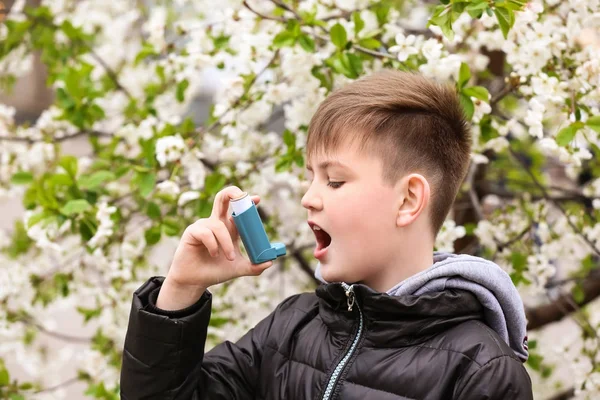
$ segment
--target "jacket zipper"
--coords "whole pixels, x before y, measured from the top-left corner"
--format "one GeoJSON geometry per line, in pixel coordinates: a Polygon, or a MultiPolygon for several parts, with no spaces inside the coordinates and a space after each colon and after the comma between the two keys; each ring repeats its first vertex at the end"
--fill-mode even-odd
{"type": "MultiPolygon", "coordinates": [[[[332,374],[329,380],[325,391],[322,400],[330,400],[336,386],[339,377],[356,349],[363,332],[363,315],[360,306],[356,304],[359,314],[359,326],[351,346],[350,347],[344,356],[337,365],[332,374]]],[[[342,282],[347,298],[348,311],[352,311],[355,301],[354,285],[348,285],[342,282]]]]}

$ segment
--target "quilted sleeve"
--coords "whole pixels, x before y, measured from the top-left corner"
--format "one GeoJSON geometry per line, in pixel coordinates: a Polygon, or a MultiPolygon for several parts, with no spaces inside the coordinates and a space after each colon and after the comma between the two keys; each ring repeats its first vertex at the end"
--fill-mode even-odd
{"type": "Polygon", "coordinates": [[[274,319],[275,311],[263,320],[236,343],[225,342],[216,347],[205,355],[204,350],[211,309],[211,295],[207,290],[197,303],[184,310],[172,312],[159,310],[152,304],[164,279],[160,277],[154,277],[149,280],[134,293],[128,328],[125,341],[121,374],[121,398],[125,400],[144,399],[159,399],[163,400],[176,399],[244,399],[253,398],[260,370],[263,344],[268,336],[274,319]]]}
{"type": "Polygon", "coordinates": [[[531,380],[526,370],[520,361],[509,356],[501,356],[493,359],[479,367],[479,369],[471,375],[465,378],[465,382],[462,387],[454,397],[454,399],[467,400],[503,400],[507,399],[516,400],[533,400],[532,387],[531,380]]]}

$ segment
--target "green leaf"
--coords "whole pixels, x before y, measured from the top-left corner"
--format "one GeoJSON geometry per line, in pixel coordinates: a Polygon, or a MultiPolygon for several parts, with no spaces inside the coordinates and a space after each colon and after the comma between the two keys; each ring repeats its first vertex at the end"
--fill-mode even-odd
{"type": "Polygon", "coordinates": [[[101,307],[94,309],[89,309],[82,307],[77,306],[76,309],[78,312],[84,316],[84,322],[88,322],[88,321],[101,315],[102,311],[101,307]]]}
{"type": "Polygon", "coordinates": [[[496,7],[494,10],[494,14],[495,14],[502,32],[505,39],[506,39],[509,31],[512,26],[511,21],[514,21],[514,16],[512,11],[501,7],[496,7]]]}
{"type": "Polygon", "coordinates": [[[509,0],[508,1],[500,0],[501,1],[496,1],[496,7],[499,7],[507,9],[513,11],[520,11],[524,8],[524,4],[523,3],[519,1],[509,0]]]}
{"type": "Polygon", "coordinates": [[[328,76],[325,75],[318,66],[314,66],[311,71],[312,75],[320,81],[320,85],[321,87],[325,87],[328,91],[332,91],[332,83],[328,76]]]}
{"type": "Polygon", "coordinates": [[[87,200],[81,199],[77,199],[75,200],[71,200],[64,205],[60,210],[63,215],[70,216],[74,214],[80,214],[91,209],[92,207],[87,200]]]}
{"type": "Polygon", "coordinates": [[[278,160],[277,161],[275,167],[276,172],[281,172],[286,171],[290,169],[292,165],[292,160],[289,155],[284,155],[278,160]]]}
{"type": "Polygon", "coordinates": [[[309,35],[303,34],[299,36],[298,41],[300,45],[306,52],[313,53],[315,52],[315,42],[309,35]]]}
{"type": "Polygon", "coordinates": [[[355,36],[358,36],[359,32],[364,28],[365,24],[361,17],[360,12],[356,11],[352,13],[352,17],[354,24],[354,28],[355,36]]]}
{"type": "Polygon", "coordinates": [[[134,62],[134,66],[138,66],[139,62],[148,57],[158,55],[155,51],[153,46],[148,44],[144,44],[142,48],[138,54],[136,56],[134,62]]]}
{"type": "Polygon", "coordinates": [[[585,292],[584,292],[582,287],[580,284],[576,284],[572,289],[572,293],[573,299],[578,303],[576,304],[581,304],[584,302],[585,298],[585,292]]]}
{"type": "Polygon", "coordinates": [[[465,111],[465,114],[468,120],[471,120],[474,114],[474,105],[471,99],[467,96],[461,93],[460,92],[459,100],[465,111]]]}
{"type": "Polygon", "coordinates": [[[273,40],[273,46],[276,48],[289,47],[294,45],[296,41],[296,37],[291,33],[287,31],[282,31],[278,35],[277,34],[273,40]]]}
{"type": "Polygon", "coordinates": [[[462,62],[460,67],[459,74],[458,82],[458,87],[461,88],[465,86],[471,78],[471,74],[469,66],[466,63],[462,62]]]}
{"type": "Polygon", "coordinates": [[[331,62],[331,66],[334,71],[348,77],[352,77],[352,72],[349,67],[349,63],[345,54],[344,53],[340,53],[332,58],[331,62]]]}
{"type": "Polygon", "coordinates": [[[67,174],[57,173],[58,174],[54,174],[49,178],[49,182],[53,185],[55,186],[57,185],[70,186],[74,183],[73,182],[72,178],[68,175],[67,174]]]}
{"type": "Polygon", "coordinates": [[[208,195],[212,195],[215,194],[222,189],[226,182],[226,177],[218,172],[216,172],[207,176],[205,180],[205,190],[208,195]]]}
{"type": "Polygon", "coordinates": [[[468,87],[463,89],[463,93],[468,96],[474,97],[480,100],[487,102],[489,101],[489,93],[487,89],[481,86],[471,86],[473,87],[468,87]]]}
{"type": "Polygon", "coordinates": [[[556,137],[556,141],[559,146],[563,147],[569,144],[574,138],[578,130],[578,125],[572,124],[564,128],[558,133],[556,137]]]}
{"type": "Polygon", "coordinates": [[[98,171],[90,175],[86,175],[82,176],[78,179],[78,186],[84,189],[94,189],[108,181],[116,179],[116,177],[114,173],[110,171],[102,170],[104,171],[98,171]]]}
{"type": "Polygon", "coordinates": [[[600,116],[596,116],[588,118],[585,124],[587,126],[599,133],[600,133],[600,116]]]}
{"type": "Polygon", "coordinates": [[[484,10],[489,6],[487,2],[485,1],[481,1],[483,2],[469,4],[465,9],[465,10],[470,11],[480,10],[484,10]]]}
{"type": "Polygon", "coordinates": [[[440,27],[444,35],[451,41],[454,37],[454,33],[452,29],[452,11],[444,6],[438,6],[432,17],[429,20],[427,26],[432,25],[436,25],[440,27]]]}
{"type": "Polygon", "coordinates": [[[178,219],[172,217],[168,217],[163,219],[162,224],[162,232],[168,236],[178,236],[180,233],[181,229],[181,225],[178,219]]]}
{"type": "Polygon", "coordinates": [[[187,79],[183,80],[177,84],[176,91],[176,98],[180,103],[184,101],[185,99],[185,92],[188,87],[189,87],[189,83],[187,79]]]}
{"type": "Polygon", "coordinates": [[[156,174],[153,172],[149,172],[145,173],[139,173],[139,182],[140,196],[144,197],[148,196],[154,188],[156,183],[156,174]]]}
{"type": "Polygon", "coordinates": [[[157,225],[153,226],[149,229],[145,231],[145,239],[147,244],[149,245],[153,245],[159,242],[161,237],[161,230],[160,225],[157,225]]]}
{"type": "Polygon", "coordinates": [[[23,171],[21,171],[14,174],[11,179],[11,183],[15,184],[16,185],[29,184],[34,181],[33,180],[33,175],[29,172],[23,171]]]}
{"type": "Polygon", "coordinates": [[[32,215],[27,221],[28,228],[30,228],[35,225],[41,221],[55,215],[52,212],[45,210],[42,211],[32,215]]]}
{"type": "Polygon", "coordinates": [[[0,365],[0,387],[9,385],[10,381],[10,376],[8,370],[3,366],[5,365],[0,365]]]}
{"type": "Polygon", "coordinates": [[[154,220],[159,220],[161,217],[161,212],[160,208],[157,204],[153,202],[149,202],[147,208],[147,216],[154,220]]]}
{"type": "Polygon", "coordinates": [[[330,35],[331,39],[333,43],[337,48],[341,50],[345,48],[347,41],[347,34],[345,28],[341,24],[337,23],[331,28],[330,35]]]}
{"type": "Polygon", "coordinates": [[[381,47],[381,42],[373,38],[365,38],[359,40],[358,44],[363,47],[369,49],[377,49],[381,47]]]}
{"type": "Polygon", "coordinates": [[[347,56],[352,73],[353,77],[357,78],[361,75],[363,71],[363,67],[362,60],[360,57],[355,54],[351,53],[347,53],[347,56]]]}
{"type": "Polygon", "coordinates": [[[78,168],[78,162],[76,157],[68,155],[69,156],[64,156],[60,159],[59,164],[72,178],[75,178],[78,168]]]}
{"type": "Polygon", "coordinates": [[[296,137],[290,130],[286,129],[283,134],[283,138],[284,142],[288,148],[289,149],[295,149],[296,137]]]}

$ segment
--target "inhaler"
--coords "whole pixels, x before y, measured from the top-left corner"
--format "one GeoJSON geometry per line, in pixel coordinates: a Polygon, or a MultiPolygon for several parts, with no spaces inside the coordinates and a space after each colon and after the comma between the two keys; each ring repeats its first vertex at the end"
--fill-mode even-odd
{"type": "Polygon", "coordinates": [[[233,211],[232,215],[233,219],[252,264],[260,264],[277,258],[286,255],[286,246],[282,243],[270,243],[255,205],[248,193],[244,192],[241,196],[230,201],[233,211]]]}

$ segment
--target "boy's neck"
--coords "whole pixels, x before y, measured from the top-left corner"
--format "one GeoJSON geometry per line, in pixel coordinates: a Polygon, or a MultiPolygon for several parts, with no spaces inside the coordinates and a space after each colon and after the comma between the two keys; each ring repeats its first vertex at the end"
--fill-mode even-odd
{"type": "Polygon", "coordinates": [[[429,242],[425,243],[404,243],[403,250],[395,254],[391,260],[389,266],[382,268],[378,274],[370,277],[362,282],[371,288],[379,292],[384,293],[399,283],[416,274],[430,267],[433,263],[433,244],[429,242]]]}

